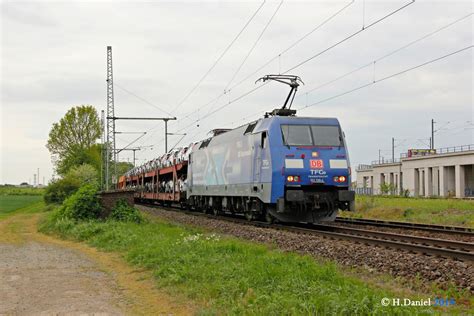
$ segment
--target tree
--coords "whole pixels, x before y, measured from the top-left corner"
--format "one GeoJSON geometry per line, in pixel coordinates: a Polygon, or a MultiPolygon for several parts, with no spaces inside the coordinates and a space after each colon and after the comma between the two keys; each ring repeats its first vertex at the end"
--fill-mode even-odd
{"type": "Polygon", "coordinates": [[[58,160],[55,164],[57,173],[64,176],[66,174],[72,169],[77,166],[81,165],[86,164],[93,166],[98,174],[101,168],[101,144],[93,144],[90,148],[83,150],[79,150],[71,154],[66,156],[62,159],[58,160]]]}
{"type": "Polygon", "coordinates": [[[58,174],[65,175],[72,167],[86,163],[94,165],[97,169],[100,168],[100,162],[95,161],[97,156],[100,157],[100,146],[96,144],[96,140],[101,136],[101,124],[97,112],[93,106],[89,105],[82,105],[71,108],[58,123],[54,123],[49,135],[48,142],[46,146],[52,155],[58,174]]]}
{"type": "Polygon", "coordinates": [[[128,171],[133,168],[133,164],[128,162],[117,162],[117,176],[119,177],[126,173],[128,171]]]}
{"type": "Polygon", "coordinates": [[[62,178],[51,181],[49,184],[44,195],[45,202],[49,204],[54,203],[60,204],[68,197],[72,194],[76,192],[82,185],[92,185],[98,188],[99,184],[99,179],[97,171],[93,166],[86,164],[81,165],[72,167],[62,178]]]}

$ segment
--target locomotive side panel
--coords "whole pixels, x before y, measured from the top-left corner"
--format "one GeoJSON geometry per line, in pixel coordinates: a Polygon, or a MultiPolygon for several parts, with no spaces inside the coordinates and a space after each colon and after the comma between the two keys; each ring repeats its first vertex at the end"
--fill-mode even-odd
{"type": "Polygon", "coordinates": [[[188,171],[188,187],[187,194],[188,198],[195,196],[223,196],[257,197],[264,202],[269,202],[271,190],[271,180],[264,183],[260,182],[260,176],[255,176],[262,174],[260,170],[264,167],[268,169],[270,165],[262,166],[261,152],[258,147],[260,140],[260,135],[254,135],[249,132],[244,135],[247,125],[236,129],[212,138],[209,143],[208,140],[201,142],[197,148],[192,152],[188,171]]]}

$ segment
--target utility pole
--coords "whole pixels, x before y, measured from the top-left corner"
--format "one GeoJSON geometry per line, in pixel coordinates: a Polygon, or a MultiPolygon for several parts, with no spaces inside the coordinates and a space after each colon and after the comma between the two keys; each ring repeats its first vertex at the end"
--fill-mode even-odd
{"type": "Polygon", "coordinates": [[[165,130],[165,153],[169,152],[168,151],[167,146],[168,148],[167,143],[168,133],[167,126],[168,120],[164,120],[165,130]]]}
{"type": "Polygon", "coordinates": [[[126,148],[118,149],[116,150],[120,152],[123,151],[133,151],[133,164],[135,168],[136,156],[136,151],[138,151],[142,149],[141,147],[136,147],[138,148],[126,148]]]}
{"type": "Polygon", "coordinates": [[[379,155],[378,155],[379,157],[378,161],[380,165],[381,157],[381,150],[380,149],[378,151],[379,155]]]}
{"type": "Polygon", "coordinates": [[[434,126],[435,122],[433,118],[431,121],[431,149],[434,149],[435,148],[434,133],[435,133],[434,126]]]}
{"type": "Polygon", "coordinates": [[[114,104],[113,81],[112,49],[112,46],[107,46],[107,108],[107,124],[106,135],[107,133],[106,142],[106,164],[105,173],[106,179],[105,183],[106,183],[105,189],[108,190],[110,187],[109,183],[110,169],[110,165],[111,149],[112,151],[114,166],[114,171],[113,175],[116,176],[116,168],[115,137],[115,123],[114,104]]]}
{"type": "Polygon", "coordinates": [[[38,173],[37,178],[38,176],[37,180],[38,178],[38,186],[40,186],[40,178],[41,180],[40,175],[40,168],[38,168],[38,173]]]}
{"type": "Polygon", "coordinates": [[[392,163],[396,162],[395,161],[394,157],[396,156],[394,156],[395,140],[393,136],[392,139],[392,163]]]}

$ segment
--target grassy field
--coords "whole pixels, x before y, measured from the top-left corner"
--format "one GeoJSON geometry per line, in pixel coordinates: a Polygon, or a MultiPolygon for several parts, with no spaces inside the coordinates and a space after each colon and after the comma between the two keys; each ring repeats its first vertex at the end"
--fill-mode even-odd
{"type": "Polygon", "coordinates": [[[10,212],[15,210],[26,206],[33,203],[38,202],[42,200],[42,196],[24,195],[0,195],[0,214],[10,212]]]}
{"type": "MultiPolygon", "coordinates": [[[[41,226],[40,231],[83,242],[103,250],[121,253],[132,266],[152,271],[158,286],[173,295],[181,296],[196,302],[203,307],[199,314],[286,315],[293,314],[311,315],[336,314],[353,315],[384,314],[404,314],[403,308],[384,307],[379,303],[383,297],[398,297],[393,291],[367,285],[362,281],[344,274],[332,263],[316,263],[312,258],[291,253],[286,253],[260,245],[214,234],[196,229],[184,227],[157,220],[151,220],[145,224],[121,223],[112,221],[75,223],[69,220],[61,220],[54,222],[46,220],[41,226]]],[[[411,312],[430,312],[430,307],[422,307],[411,310],[411,312]]]]}
{"type": "Polygon", "coordinates": [[[474,227],[474,201],[469,200],[447,199],[432,199],[412,198],[381,196],[359,196],[356,196],[356,212],[341,212],[340,215],[349,217],[378,219],[393,220],[434,224],[440,224],[471,227],[474,227]]]}
{"type": "Polygon", "coordinates": [[[18,187],[10,186],[0,185],[0,195],[43,195],[45,191],[46,190],[42,188],[22,187],[18,187]]]}
{"type": "Polygon", "coordinates": [[[20,209],[27,208],[32,205],[39,205],[43,198],[44,189],[30,188],[21,188],[10,186],[6,186],[2,185],[0,188],[0,218],[3,218],[16,211],[20,209]]]}

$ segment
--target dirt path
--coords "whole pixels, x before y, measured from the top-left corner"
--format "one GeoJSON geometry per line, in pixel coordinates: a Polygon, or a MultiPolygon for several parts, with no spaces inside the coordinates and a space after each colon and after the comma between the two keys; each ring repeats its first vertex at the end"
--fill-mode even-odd
{"type": "Polygon", "coordinates": [[[154,285],[149,274],[131,269],[119,256],[100,252],[83,244],[60,240],[38,233],[36,226],[39,215],[16,215],[0,222],[0,315],[113,315],[133,314],[150,315],[186,315],[193,314],[193,307],[188,303],[184,304],[158,290],[154,285]]]}

